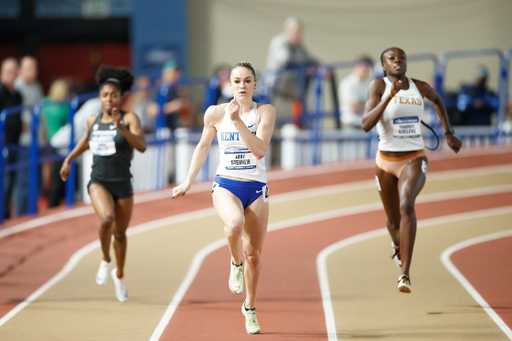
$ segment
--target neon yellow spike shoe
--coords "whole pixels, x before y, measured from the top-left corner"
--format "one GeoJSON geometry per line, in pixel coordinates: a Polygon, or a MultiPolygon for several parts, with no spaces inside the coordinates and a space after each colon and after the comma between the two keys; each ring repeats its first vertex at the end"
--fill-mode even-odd
{"type": "Polygon", "coordinates": [[[243,293],[244,288],[243,287],[244,272],[243,267],[243,263],[239,265],[236,265],[232,263],[234,262],[230,262],[230,274],[228,284],[230,289],[233,293],[238,295],[243,293]]]}
{"type": "Polygon", "coordinates": [[[242,306],[242,312],[245,317],[245,320],[246,330],[248,334],[259,334],[261,333],[261,329],[258,323],[256,315],[257,312],[255,308],[250,310],[246,309],[245,304],[245,300],[242,306]]]}

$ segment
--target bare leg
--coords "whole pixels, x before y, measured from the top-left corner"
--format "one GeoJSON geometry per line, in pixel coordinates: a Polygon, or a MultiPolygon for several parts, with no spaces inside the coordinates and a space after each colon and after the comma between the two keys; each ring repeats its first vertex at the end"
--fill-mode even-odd
{"type": "Polygon", "coordinates": [[[394,176],[384,171],[377,167],[376,170],[376,175],[378,178],[381,189],[379,192],[387,217],[387,227],[391,238],[395,246],[400,246],[400,226],[401,218],[399,206],[400,200],[399,201],[398,183],[398,179],[394,176]]]}
{"type": "Polygon", "coordinates": [[[110,247],[112,231],[112,227],[114,223],[115,218],[114,205],[114,201],[111,194],[102,186],[98,184],[91,184],[89,187],[89,195],[90,195],[92,204],[100,220],[99,233],[99,237],[103,254],[103,259],[110,264],[111,259],[110,256],[110,247]]]}
{"type": "Polygon", "coordinates": [[[245,262],[244,274],[246,285],[246,300],[245,307],[250,309],[255,307],[255,302],[258,289],[260,275],[262,270],[261,253],[267,229],[269,213],[269,202],[264,202],[264,197],[263,195],[245,209],[245,217],[246,221],[243,236],[243,250],[245,262]]]}
{"type": "Polygon", "coordinates": [[[231,261],[235,264],[239,265],[242,261],[241,252],[241,238],[245,223],[245,219],[242,204],[236,196],[224,188],[217,187],[214,194],[213,201],[214,206],[219,216],[223,221],[225,225],[225,233],[231,256],[231,261]]]}
{"type": "Polygon", "coordinates": [[[401,174],[398,184],[398,188],[400,195],[400,213],[401,217],[400,226],[400,236],[401,246],[400,248],[402,264],[402,274],[409,276],[409,273],[412,257],[417,226],[417,222],[415,210],[415,200],[426,182],[426,175],[422,171],[422,162],[427,162],[427,158],[420,158],[414,160],[405,167],[401,174]]]}
{"type": "Polygon", "coordinates": [[[114,242],[113,244],[116,258],[117,268],[117,278],[124,278],[124,268],[126,256],[127,246],[127,242],[126,231],[128,227],[131,217],[133,209],[133,197],[128,197],[130,198],[118,199],[115,205],[115,209],[116,219],[113,230],[114,238],[114,242]]]}

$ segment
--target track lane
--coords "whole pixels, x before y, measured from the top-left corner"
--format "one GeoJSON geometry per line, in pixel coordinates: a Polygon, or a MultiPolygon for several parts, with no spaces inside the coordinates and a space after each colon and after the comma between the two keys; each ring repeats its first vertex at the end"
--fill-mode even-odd
{"type": "Polygon", "coordinates": [[[488,340],[508,340],[505,334],[444,267],[439,258],[446,247],[472,236],[488,233],[506,228],[505,222],[512,217],[512,205],[498,210],[475,206],[466,213],[451,215],[432,220],[420,219],[411,271],[412,293],[408,295],[397,293],[396,282],[400,271],[389,257],[390,251],[390,239],[384,228],[381,235],[362,240],[333,252],[327,259],[327,263],[337,331],[339,340],[354,338],[392,340],[465,340],[469,339],[488,340]],[[356,285],[346,278],[355,278],[365,285],[356,285]],[[359,264],[365,264],[363,269],[359,264]]]}
{"type": "MultiPolygon", "coordinates": [[[[306,181],[301,182],[302,188],[306,188],[310,187],[318,186],[318,184],[327,183],[333,183],[328,174],[324,174],[321,176],[322,180],[320,181],[314,181],[310,183],[306,181]]],[[[155,210],[156,214],[153,215],[153,217],[158,216],[158,213],[162,213],[162,206],[158,203],[152,202],[154,203],[147,203],[146,206],[135,206],[142,208],[145,213],[151,213],[151,209],[155,210]]],[[[186,202],[184,209],[185,210],[193,205],[198,205],[197,198],[198,196],[201,197],[198,193],[196,197],[196,195],[190,194],[192,195],[186,197],[191,201],[186,202]]],[[[362,169],[364,170],[350,171],[359,176],[363,173],[365,173],[366,179],[373,177],[373,169],[366,170],[362,169]]],[[[272,194],[274,195],[276,192],[285,191],[286,189],[284,185],[281,189],[279,186],[279,181],[276,181],[276,186],[271,185],[272,194]]],[[[205,206],[211,206],[210,200],[209,196],[203,196],[206,197],[205,206]]],[[[94,228],[92,235],[92,240],[96,239],[96,232],[94,228]]],[[[349,182],[351,176],[346,176],[342,181],[349,182]]],[[[166,204],[169,205],[172,203],[173,205],[176,203],[169,200],[167,200],[166,204]]],[[[72,240],[68,240],[69,244],[73,242],[75,237],[74,237],[70,239],[72,240]]],[[[294,212],[290,209],[288,214],[292,215],[294,212]]],[[[143,213],[141,216],[143,217],[142,221],[147,220],[146,216],[145,219],[143,213]]],[[[479,162],[475,162],[473,166],[480,163],[479,162]]],[[[59,258],[64,258],[61,253],[59,258]]],[[[55,246],[55,250],[58,250],[59,248],[55,246]]],[[[198,206],[193,206],[194,209],[198,206]]],[[[75,223],[73,221],[73,228],[75,223]]],[[[47,261],[51,263],[50,259],[47,261]]],[[[431,163],[435,165],[435,162],[431,163]]],[[[433,168],[431,165],[431,171],[433,168]]],[[[186,201],[180,201],[184,203],[186,201]]],[[[165,213],[169,213],[166,210],[165,213]]],[[[161,200],[164,202],[166,200],[161,200]]],[[[176,205],[172,207],[177,207],[176,205]]],[[[85,221],[83,222],[87,225],[85,221]]],[[[297,180],[294,182],[297,183],[297,180]]],[[[43,228],[41,231],[45,229],[43,228]]],[[[50,232],[54,232],[53,230],[50,232]]],[[[62,260],[62,262],[66,259],[62,260]]],[[[79,220],[85,220],[81,219],[79,220]]]]}
{"type": "MultiPolygon", "coordinates": [[[[512,330],[512,291],[510,283],[512,283],[512,236],[502,238],[476,244],[458,251],[451,255],[452,262],[457,268],[499,316],[508,327],[512,330]]],[[[512,228],[512,217],[509,221],[505,222],[505,227],[512,228]]]]}
{"type": "MultiPolygon", "coordinates": [[[[319,319],[317,313],[323,310],[317,279],[315,259],[317,254],[334,240],[339,240],[381,227],[386,218],[381,210],[305,225],[271,233],[267,235],[263,258],[265,264],[272,263],[271,268],[267,265],[262,275],[258,302],[259,320],[265,334],[258,337],[271,339],[290,338],[326,339],[325,319],[319,319]],[[302,271],[297,275],[297,268],[302,271]]],[[[243,318],[237,307],[244,300],[230,293],[226,285],[229,267],[222,261],[230,258],[226,247],[209,255],[162,336],[160,340],[193,340],[207,337],[212,340],[227,338],[245,339],[246,336],[243,325],[243,318]],[[220,337],[210,331],[222,331],[220,337]]],[[[420,219],[499,206],[512,204],[510,192],[501,194],[421,204],[418,204],[417,212],[420,219]]],[[[392,290],[396,291],[394,279],[392,290]]]]}

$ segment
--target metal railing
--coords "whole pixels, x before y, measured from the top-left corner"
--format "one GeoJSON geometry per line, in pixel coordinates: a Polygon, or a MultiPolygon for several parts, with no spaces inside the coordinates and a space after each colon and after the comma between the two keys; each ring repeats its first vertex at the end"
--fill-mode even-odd
{"type": "MultiPolygon", "coordinates": [[[[340,130],[340,111],[333,71],[340,69],[351,69],[357,61],[345,61],[320,65],[312,64],[269,70],[262,74],[258,88],[257,101],[263,103],[273,103],[275,78],[287,73],[299,74],[299,99],[302,104],[302,115],[298,122],[294,122],[294,118],[288,117],[277,123],[299,123],[303,127],[307,128],[308,132],[293,135],[302,146],[307,146],[310,150],[303,153],[308,159],[305,163],[315,165],[323,162],[327,154],[325,144],[330,142],[332,151],[335,144],[347,144],[349,137],[358,143],[365,143],[362,136],[352,136],[340,130]],[[335,117],[337,130],[324,132],[323,121],[326,117],[335,117]],[[333,112],[325,112],[325,95],[329,89],[333,98],[333,112]],[[308,91],[312,99],[311,112],[306,102],[308,91]],[[326,87],[330,80],[330,89],[326,87]]],[[[510,68],[512,53],[512,48],[504,53],[498,49],[469,50],[448,52],[438,59],[436,55],[429,53],[408,55],[408,63],[429,61],[433,62],[434,86],[437,92],[444,98],[444,85],[449,61],[460,58],[472,58],[486,56],[497,56],[500,61],[498,88],[498,107],[494,126],[480,129],[461,129],[457,132],[464,140],[466,145],[477,143],[504,144],[505,138],[504,123],[506,119],[510,68]]],[[[155,189],[161,189],[167,185],[164,174],[165,144],[175,143],[175,136],[166,129],[164,109],[170,89],[186,86],[202,86],[202,112],[215,103],[220,79],[216,77],[209,78],[199,77],[184,79],[173,85],[163,85],[158,88],[156,99],[159,109],[155,122],[154,134],[148,137],[148,145],[156,146],[157,150],[155,160],[154,175],[158,181],[155,189]]],[[[32,141],[29,147],[29,160],[19,161],[5,166],[3,158],[0,158],[0,176],[2,180],[6,171],[12,171],[29,166],[29,215],[37,214],[38,164],[64,159],[59,155],[40,155],[41,150],[47,149],[38,146],[37,139],[40,112],[46,104],[42,102],[33,107],[21,106],[5,109],[0,112],[0,148],[13,150],[20,147],[5,145],[5,123],[7,116],[29,109],[34,111],[30,131],[32,141]]],[[[80,104],[85,101],[97,96],[96,92],[76,96],[69,102],[70,106],[68,121],[71,127],[69,151],[75,147],[74,117],[80,104]]],[[[68,208],[75,204],[76,178],[76,166],[73,161],[69,179],[66,183],[65,203],[68,208]]],[[[374,157],[378,139],[376,133],[366,134],[366,147],[356,147],[365,151],[367,157],[374,157]]],[[[4,181],[0,185],[0,226],[3,222],[4,196],[4,181]]],[[[211,172],[209,159],[205,164],[202,171],[207,177],[211,172]]],[[[439,133],[442,143],[443,137],[438,118],[433,128],[439,133]]],[[[198,131],[194,131],[194,138],[188,140],[190,144],[197,143],[198,131]]],[[[284,141],[278,132],[273,141],[284,141]]],[[[435,138],[431,134],[430,141],[435,138]]],[[[338,151],[342,154],[347,151],[338,151]]]]}

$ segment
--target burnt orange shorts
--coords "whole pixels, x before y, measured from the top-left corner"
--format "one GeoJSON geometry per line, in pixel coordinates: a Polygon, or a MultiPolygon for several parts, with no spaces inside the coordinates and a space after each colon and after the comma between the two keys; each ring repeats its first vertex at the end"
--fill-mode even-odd
{"type": "MultiPolygon", "coordinates": [[[[403,157],[388,157],[384,156],[378,151],[376,158],[376,164],[378,168],[398,178],[400,178],[401,173],[406,165],[418,158],[426,157],[426,154],[424,150],[420,150],[418,151],[403,157]]],[[[426,162],[425,167],[424,173],[426,173],[426,162]]]]}

